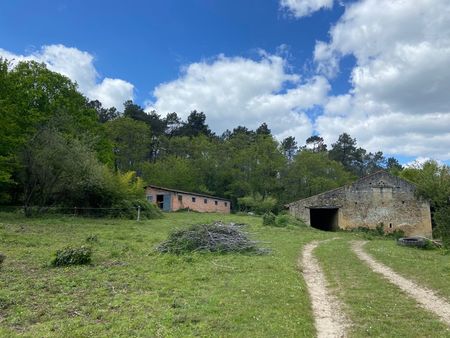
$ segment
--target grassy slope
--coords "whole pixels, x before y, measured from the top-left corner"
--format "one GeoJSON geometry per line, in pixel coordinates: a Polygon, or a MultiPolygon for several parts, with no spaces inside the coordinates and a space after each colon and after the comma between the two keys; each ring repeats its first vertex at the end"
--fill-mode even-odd
{"type": "Polygon", "coordinates": [[[116,336],[314,336],[313,320],[304,283],[295,267],[298,254],[302,244],[314,238],[325,238],[331,235],[316,231],[260,227],[261,219],[254,217],[178,213],[166,215],[165,219],[139,222],[115,220],[96,220],[65,218],[30,220],[10,214],[0,214],[0,250],[8,256],[0,272],[0,336],[116,336]],[[200,254],[177,256],[156,254],[153,249],[173,228],[217,219],[248,223],[255,239],[269,242],[262,245],[273,249],[273,253],[267,256],[200,254]],[[54,251],[67,245],[83,245],[87,237],[94,234],[98,236],[98,243],[94,243],[94,260],[91,266],[60,268],[51,268],[47,266],[54,251]]]}
{"type": "MultiPolygon", "coordinates": [[[[351,250],[349,240],[355,237],[349,234],[340,234],[345,239],[340,239],[321,245],[315,252],[323,266],[327,277],[332,287],[341,300],[345,301],[345,309],[354,324],[351,333],[351,337],[365,337],[369,336],[380,337],[450,337],[450,329],[439,321],[432,315],[418,307],[415,302],[400,292],[398,288],[387,282],[361,262],[351,250]]],[[[375,246],[384,244],[388,242],[378,240],[371,243],[375,246]]]]}
{"type": "Polygon", "coordinates": [[[436,250],[422,250],[414,248],[398,246],[394,241],[372,241],[365,246],[366,250],[377,259],[392,268],[399,273],[406,277],[414,280],[422,285],[437,291],[436,292],[440,295],[446,298],[450,303],[450,255],[444,255],[442,251],[436,250]]]}

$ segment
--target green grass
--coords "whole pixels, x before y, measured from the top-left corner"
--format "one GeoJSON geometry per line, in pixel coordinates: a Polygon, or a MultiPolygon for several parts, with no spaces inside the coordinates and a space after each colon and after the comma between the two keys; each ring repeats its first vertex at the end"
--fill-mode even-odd
{"type": "MultiPolygon", "coordinates": [[[[339,298],[344,302],[345,311],[354,325],[349,336],[356,337],[450,337],[450,329],[431,314],[417,306],[416,302],[405,295],[395,286],[389,283],[379,275],[373,272],[363,263],[357,257],[351,250],[349,240],[354,239],[354,235],[340,234],[343,238],[323,244],[317,248],[315,252],[323,267],[330,285],[339,298]]],[[[372,243],[373,246],[382,246],[389,242],[385,240],[377,240],[372,243]]]]}
{"type": "Polygon", "coordinates": [[[312,239],[329,237],[330,234],[302,229],[261,227],[261,218],[244,216],[189,213],[167,214],[164,219],[139,222],[119,220],[99,220],[65,217],[42,219],[27,219],[11,214],[0,214],[0,251],[8,255],[0,272],[0,336],[22,336],[33,337],[56,336],[86,337],[173,336],[219,336],[224,337],[253,336],[314,336],[313,319],[304,283],[296,268],[296,260],[302,245],[312,239]],[[272,253],[264,256],[231,254],[192,254],[179,256],[155,253],[154,247],[167,237],[168,232],[174,228],[218,220],[248,223],[252,238],[262,241],[261,246],[272,248],[272,253]],[[48,266],[54,252],[69,245],[78,246],[87,244],[94,248],[92,265],[55,268],[48,266]],[[86,243],[86,237],[97,235],[98,242],[86,243]]]}
{"type": "Polygon", "coordinates": [[[444,254],[444,250],[424,250],[415,248],[400,246],[396,245],[395,241],[373,241],[368,243],[365,247],[368,253],[372,254],[376,259],[385,264],[404,276],[413,280],[422,285],[435,290],[438,295],[445,297],[450,303],[450,254],[444,254]]]}
{"type": "MultiPolygon", "coordinates": [[[[310,305],[304,282],[296,267],[298,255],[304,244],[314,239],[320,240],[339,236],[343,239],[322,244],[316,251],[332,286],[341,299],[355,325],[350,336],[421,337],[450,337],[450,331],[432,315],[417,307],[415,303],[364,265],[350,250],[348,241],[362,236],[349,233],[329,233],[289,226],[284,228],[262,226],[261,218],[248,216],[189,213],[166,214],[164,219],[138,222],[124,220],[90,219],[54,216],[50,218],[28,219],[9,213],[0,213],[0,251],[8,256],[0,270],[0,337],[150,337],[313,337],[315,333],[310,305]],[[272,249],[270,255],[234,254],[187,254],[183,255],[159,254],[154,249],[173,229],[217,220],[230,221],[249,224],[245,229],[263,247],[272,249]],[[49,265],[55,251],[70,246],[90,245],[93,249],[93,260],[91,265],[54,268],[49,265]],[[88,243],[87,237],[98,239],[88,243]]],[[[394,247],[390,241],[374,240],[367,245],[368,251],[385,263],[389,263],[389,256],[395,257],[396,270],[434,288],[441,294],[448,295],[448,256],[441,256],[436,251],[420,251],[394,247]],[[424,267],[411,270],[402,268],[403,262],[424,267]],[[439,278],[431,277],[437,273],[441,273],[439,278]]]]}

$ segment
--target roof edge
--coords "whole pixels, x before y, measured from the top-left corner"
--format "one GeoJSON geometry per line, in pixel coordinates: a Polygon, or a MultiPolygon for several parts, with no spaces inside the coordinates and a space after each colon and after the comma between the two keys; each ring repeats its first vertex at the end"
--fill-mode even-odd
{"type": "Polygon", "coordinates": [[[187,194],[196,196],[209,198],[214,199],[222,200],[224,201],[231,202],[231,200],[229,199],[224,198],[210,195],[192,192],[185,191],[177,189],[168,188],[154,185],[147,185],[143,187],[145,188],[152,188],[162,190],[164,190],[177,193],[187,194]]]}

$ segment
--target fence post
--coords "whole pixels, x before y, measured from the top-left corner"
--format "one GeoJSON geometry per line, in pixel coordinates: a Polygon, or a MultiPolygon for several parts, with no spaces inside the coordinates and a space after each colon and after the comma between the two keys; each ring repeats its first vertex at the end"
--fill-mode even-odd
{"type": "Polygon", "coordinates": [[[77,215],[77,207],[74,207],[74,217],[78,216],[77,215]]]}
{"type": "Polygon", "coordinates": [[[137,211],[137,221],[140,221],[140,214],[141,208],[142,207],[138,206],[137,211]]]}

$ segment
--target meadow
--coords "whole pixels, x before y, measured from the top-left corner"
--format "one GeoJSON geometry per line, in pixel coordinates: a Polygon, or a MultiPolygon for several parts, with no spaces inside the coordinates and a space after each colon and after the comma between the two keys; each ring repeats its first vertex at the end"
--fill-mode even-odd
{"type": "MultiPolygon", "coordinates": [[[[185,337],[189,336],[220,337],[311,337],[315,335],[314,321],[308,294],[297,261],[303,245],[311,241],[338,238],[319,247],[316,251],[334,293],[344,301],[347,313],[355,324],[350,332],[350,336],[421,336],[450,337],[450,330],[432,315],[417,307],[414,302],[374,273],[355,257],[349,248],[350,240],[363,238],[360,234],[323,232],[305,227],[289,226],[282,228],[263,226],[261,218],[255,216],[184,213],[165,214],[163,219],[136,221],[57,216],[29,219],[17,214],[0,213],[0,249],[7,257],[0,270],[0,337],[21,337],[185,337]],[[192,253],[182,255],[162,254],[154,249],[171,231],[194,224],[217,221],[246,223],[243,229],[262,247],[270,249],[270,253],[263,255],[247,254],[192,253]],[[94,250],[92,263],[84,266],[52,267],[50,262],[56,250],[69,246],[76,246],[88,245],[94,250]]],[[[427,251],[398,247],[390,240],[374,239],[367,245],[368,251],[381,261],[437,290],[439,294],[449,299],[448,281],[450,277],[449,258],[438,251],[427,251]],[[404,262],[410,265],[413,260],[415,269],[402,268],[404,262]]]]}

